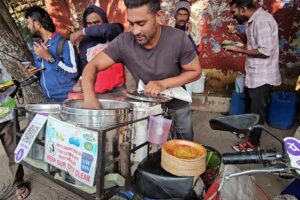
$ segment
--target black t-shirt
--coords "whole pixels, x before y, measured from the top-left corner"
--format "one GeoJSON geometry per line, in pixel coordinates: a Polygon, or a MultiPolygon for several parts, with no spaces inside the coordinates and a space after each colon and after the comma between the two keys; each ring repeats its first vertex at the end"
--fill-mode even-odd
{"type": "MultiPolygon", "coordinates": [[[[104,51],[108,56],[116,62],[119,62],[124,64],[130,72],[137,84],[140,78],[146,85],[150,81],[164,79],[177,76],[183,71],[181,66],[191,62],[197,55],[191,42],[187,35],[183,31],[167,26],[162,26],[162,31],[158,43],[151,49],[146,49],[136,41],[132,33],[128,32],[122,34],[110,43],[104,51]]],[[[166,105],[170,108],[181,108],[189,103],[174,99],[166,105]]]]}

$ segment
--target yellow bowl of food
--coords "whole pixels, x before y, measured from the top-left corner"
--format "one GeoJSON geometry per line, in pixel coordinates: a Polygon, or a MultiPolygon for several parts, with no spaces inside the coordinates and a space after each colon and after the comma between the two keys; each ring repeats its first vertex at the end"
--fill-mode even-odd
{"type": "Polygon", "coordinates": [[[178,176],[198,176],[204,172],[205,170],[206,153],[206,149],[202,145],[195,142],[190,141],[186,140],[171,140],[167,142],[162,146],[161,164],[162,168],[171,173],[178,176]]]}

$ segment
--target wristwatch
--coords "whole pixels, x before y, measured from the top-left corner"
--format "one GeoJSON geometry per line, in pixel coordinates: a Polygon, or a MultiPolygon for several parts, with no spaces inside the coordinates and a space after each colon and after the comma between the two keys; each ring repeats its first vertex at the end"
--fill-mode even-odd
{"type": "Polygon", "coordinates": [[[56,60],[55,59],[52,55],[48,60],[48,63],[53,64],[54,64],[56,60]]]}

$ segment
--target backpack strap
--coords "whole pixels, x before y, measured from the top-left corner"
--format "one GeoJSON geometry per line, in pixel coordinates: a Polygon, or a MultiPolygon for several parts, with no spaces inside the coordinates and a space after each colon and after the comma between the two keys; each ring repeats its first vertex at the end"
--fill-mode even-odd
{"type": "Polygon", "coordinates": [[[67,39],[68,38],[62,37],[58,40],[57,49],[57,54],[60,60],[63,60],[63,50],[64,44],[67,39]]]}

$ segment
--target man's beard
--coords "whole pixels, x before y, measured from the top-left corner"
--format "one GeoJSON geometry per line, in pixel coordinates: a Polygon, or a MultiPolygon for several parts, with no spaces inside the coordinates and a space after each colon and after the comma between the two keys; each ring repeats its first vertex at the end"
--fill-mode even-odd
{"type": "Polygon", "coordinates": [[[41,37],[41,33],[40,35],[39,31],[34,30],[30,32],[32,33],[31,34],[33,38],[40,38],[41,37]]]}
{"type": "Polygon", "coordinates": [[[186,27],[186,25],[182,26],[177,24],[175,24],[175,28],[185,31],[186,27]]]}
{"type": "Polygon", "coordinates": [[[240,18],[235,19],[237,20],[238,24],[243,25],[245,23],[244,19],[240,18]]]}
{"type": "Polygon", "coordinates": [[[245,24],[245,22],[246,22],[250,19],[248,17],[240,15],[236,16],[233,18],[237,20],[235,21],[239,22],[237,23],[241,25],[245,24]]]}

